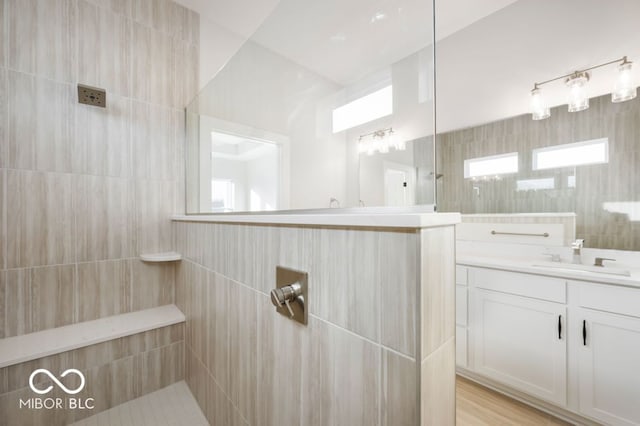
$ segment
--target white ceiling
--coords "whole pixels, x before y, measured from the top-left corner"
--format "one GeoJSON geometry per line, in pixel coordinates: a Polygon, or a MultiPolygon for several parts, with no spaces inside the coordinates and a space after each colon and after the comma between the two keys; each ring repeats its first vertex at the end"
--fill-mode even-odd
{"type": "MultiPolygon", "coordinates": [[[[526,113],[529,107],[529,93],[534,83],[627,55],[636,62],[635,73],[640,69],[640,33],[637,29],[637,18],[640,14],[640,0],[436,0],[438,126],[440,132],[526,113]]],[[[426,0],[241,0],[176,0],[202,14],[203,23],[212,22],[251,39],[321,75],[342,85],[348,85],[431,44],[431,2],[426,0]],[[384,13],[384,19],[371,20],[378,13],[384,13]]],[[[593,71],[589,88],[591,97],[611,91],[614,67],[593,71]]],[[[566,90],[560,81],[543,87],[550,105],[565,104],[566,90]]],[[[207,46],[207,41],[202,40],[201,46],[207,46]]]]}

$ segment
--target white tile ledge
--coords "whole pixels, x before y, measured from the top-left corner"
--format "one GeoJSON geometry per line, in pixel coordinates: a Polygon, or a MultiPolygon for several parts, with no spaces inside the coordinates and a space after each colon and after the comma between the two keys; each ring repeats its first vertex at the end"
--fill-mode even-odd
{"type": "Polygon", "coordinates": [[[140,259],[145,262],[167,262],[178,261],[182,259],[181,254],[176,252],[165,252],[161,253],[150,253],[140,254],[140,259]]]}
{"type": "Polygon", "coordinates": [[[174,304],[98,319],[41,331],[24,335],[0,339],[0,368],[9,366],[52,355],[143,332],[183,322],[185,321],[185,316],[174,304]]]}
{"type": "Polygon", "coordinates": [[[461,222],[460,213],[343,213],[328,213],[326,214],[228,214],[206,215],[176,215],[172,217],[172,221],[185,222],[234,223],[276,224],[329,226],[368,227],[393,228],[425,228],[452,225],[461,222]]]}

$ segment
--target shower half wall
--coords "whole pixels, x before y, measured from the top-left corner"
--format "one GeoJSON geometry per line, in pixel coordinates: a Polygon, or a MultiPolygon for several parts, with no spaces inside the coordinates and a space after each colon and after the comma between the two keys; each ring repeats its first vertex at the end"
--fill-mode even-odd
{"type": "Polygon", "coordinates": [[[181,217],[174,222],[177,249],[185,256],[176,273],[176,304],[186,315],[185,344],[185,379],[211,425],[446,425],[455,423],[454,308],[454,223],[459,222],[459,214],[431,214],[391,215],[277,215],[181,217]],[[275,285],[276,265],[308,272],[310,318],[307,327],[278,314],[268,298],[275,285]]]}

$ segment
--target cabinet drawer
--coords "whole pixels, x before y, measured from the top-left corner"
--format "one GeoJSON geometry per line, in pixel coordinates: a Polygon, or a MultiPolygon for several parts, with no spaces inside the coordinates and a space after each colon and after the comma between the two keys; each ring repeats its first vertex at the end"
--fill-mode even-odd
{"type": "Polygon", "coordinates": [[[467,275],[468,268],[464,266],[456,265],[456,278],[455,280],[457,285],[462,285],[466,286],[468,284],[468,280],[467,275]]]}
{"type": "Polygon", "coordinates": [[[467,296],[468,290],[465,286],[456,285],[456,324],[458,325],[467,326],[468,316],[468,300],[467,296]]]}
{"type": "Polygon", "coordinates": [[[469,268],[469,284],[476,287],[495,291],[550,301],[561,303],[566,303],[566,280],[535,275],[480,268],[469,268]]]}
{"type": "Polygon", "coordinates": [[[637,317],[640,317],[640,289],[628,288],[612,285],[581,283],[571,283],[579,288],[579,303],[581,307],[589,308],[607,312],[637,317]]]}

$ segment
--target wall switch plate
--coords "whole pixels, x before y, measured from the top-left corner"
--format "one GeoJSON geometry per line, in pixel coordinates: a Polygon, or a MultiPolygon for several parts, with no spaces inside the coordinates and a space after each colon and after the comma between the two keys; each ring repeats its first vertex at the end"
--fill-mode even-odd
{"type": "Polygon", "coordinates": [[[102,107],[106,107],[106,90],[98,88],[80,84],[78,84],[78,99],[79,103],[94,106],[102,107]]]}

